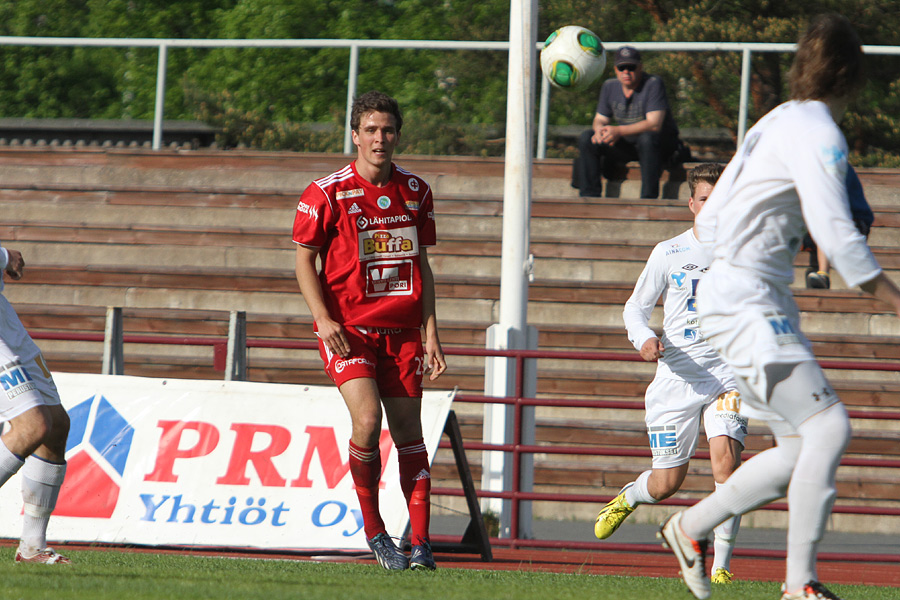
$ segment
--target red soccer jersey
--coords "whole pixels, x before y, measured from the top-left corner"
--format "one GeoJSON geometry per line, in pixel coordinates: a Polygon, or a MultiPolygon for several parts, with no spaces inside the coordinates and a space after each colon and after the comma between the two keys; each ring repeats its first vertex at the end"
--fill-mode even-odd
{"type": "Polygon", "coordinates": [[[422,324],[422,288],[419,248],[432,246],[437,242],[431,189],[423,179],[392,164],[392,175],[386,187],[376,187],[359,176],[352,162],[342,169],[309,185],[300,198],[293,228],[293,241],[301,245],[319,248],[322,267],[319,275],[327,308],[332,319],[344,325],[395,328],[419,328],[422,324]]]}

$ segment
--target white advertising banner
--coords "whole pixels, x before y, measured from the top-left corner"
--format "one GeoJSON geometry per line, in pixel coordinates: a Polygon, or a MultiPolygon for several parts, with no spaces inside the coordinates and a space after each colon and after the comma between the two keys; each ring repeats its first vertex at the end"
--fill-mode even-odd
{"type": "MultiPolygon", "coordinates": [[[[337,388],[244,382],[160,379],[119,376],[57,373],[53,375],[72,423],[67,448],[67,475],[48,532],[49,540],[154,545],[186,545],[303,550],[367,550],[360,511],[348,465],[349,416],[337,388]]],[[[409,517],[399,483],[396,452],[384,423],[380,444],[383,460],[381,511],[390,535],[401,536],[409,517]]],[[[425,391],[422,406],[423,433],[429,456],[433,461],[454,393],[425,391]]],[[[22,500],[18,475],[0,489],[0,537],[17,538],[21,532],[22,500]]]]}

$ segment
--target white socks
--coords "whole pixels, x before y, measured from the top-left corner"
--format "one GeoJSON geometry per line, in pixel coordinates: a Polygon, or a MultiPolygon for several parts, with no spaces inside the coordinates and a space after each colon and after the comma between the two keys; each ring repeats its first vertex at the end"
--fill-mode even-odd
{"type": "Polygon", "coordinates": [[[46,547],[46,532],[50,516],[55,508],[59,492],[65,476],[66,464],[51,463],[34,456],[29,456],[25,461],[23,471],[22,490],[24,502],[23,531],[19,549],[25,556],[32,556],[46,547]]]}
{"type": "Polygon", "coordinates": [[[810,580],[818,580],[816,572],[816,560],[818,544],[821,539],[836,496],[835,475],[837,467],[851,436],[849,420],[843,404],[836,404],[804,421],[799,428],[803,441],[803,448],[799,455],[788,493],[789,517],[786,589],[790,591],[799,589],[810,580]]]}
{"type": "Polygon", "coordinates": [[[801,446],[801,437],[778,437],[777,441],[778,445],[754,456],[733,473],[725,483],[718,486],[715,492],[684,512],[681,522],[682,529],[686,535],[694,539],[704,539],[719,524],[732,517],[746,513],[772,501],[785,496],[801,446]]]}
{"type": "Polygon", "coordinates": [[[4,485],[8,479],[14,475],[26,463],[23,460],[9,450],[0,438],[0,486],[4,485]]]}
{"type": "Polygon", "coordinates": [[[625,499],[632,508],[640,504],[654,504],[659,502],[651,496],[648,490],[648,481],[652,471],[648,470],[641,473],[635,481],[632,486],[625,490],[625,499]]]}
{"type": "MultiPolygon", "coordinates": [[[[741,516],[739,515],[734,517],[727,519],[714,529],[714,558],[712,566],[712,572],[715,573],[716,569],[723,568],[730,571],[730,562],[732,555],[738,530],[740,525],[741,516]]],[[[715,484],[717,490],[723,485],[717,482],[715,484]]]]}

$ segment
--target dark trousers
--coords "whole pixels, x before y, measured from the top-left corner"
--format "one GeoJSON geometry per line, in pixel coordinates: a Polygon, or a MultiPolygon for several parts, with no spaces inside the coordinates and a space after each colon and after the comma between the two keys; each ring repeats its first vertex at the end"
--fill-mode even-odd
{"type": "Polygon", "coordinates": [[[596,144],[592,142],[593,130],[587,130],[580,135],[578,143],[579,155],[574,164],[572,185],[580,190],[580,196],[598,197],[602,196],[602,186],[601,175],[608,177],[615,165],[637,160],[641,167],[641,198],[659,198],[659,183],[663,165],[663,158],[671,155],[676,148],[677,140],[665,140],[659,133],[647,132],[634,136],[620,138],[615,144],[596,144]]]}

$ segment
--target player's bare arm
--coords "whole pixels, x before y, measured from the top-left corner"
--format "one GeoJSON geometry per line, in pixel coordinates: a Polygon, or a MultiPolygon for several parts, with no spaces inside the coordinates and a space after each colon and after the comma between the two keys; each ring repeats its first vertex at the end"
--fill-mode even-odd
{"type": "Polygon", "coordinates": [[[440,342],[438,334],[435,304],[434,277],[427,256],[426,248],[420,248],[420,260],[423,290],[423,324],[425,331],[425,343],[424,348],[426,365],[431,371],[429,379],[434,381],[446,370],[447,366],[440,342]]]}
{"type": "Polygon", "coordinates": [[[308,306],[316,325],[318,336],[322,339],[328,350],[343,358],[347,357],[350,350],[349,343],[344,333],[342,325],[334,321],[330,316],[326,307],[316,267],[316,258],[319,250],[297,244],[295,271],[300,290],[308,306]]]}
{"type": "Polygon", "coordinates": [[[862,290],[891,305],[896,313],[900,316],[900,289],[882,272],[876,277],[860,286],[862,290]]]}
{"type": "Polygon", "coordinates": [[[17,280],[21,278],[23,274],[25,264],[21,252],[11,249],[7,249],[8,257],[8,261],[5,270],[6,272],[12,279],[17,280]]]}

